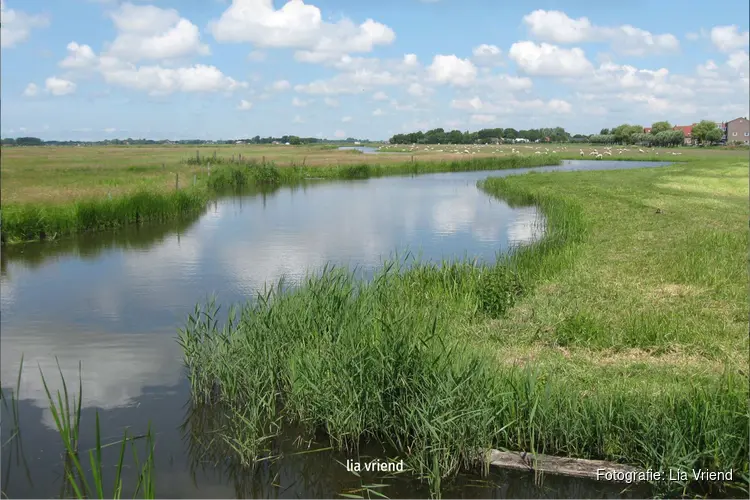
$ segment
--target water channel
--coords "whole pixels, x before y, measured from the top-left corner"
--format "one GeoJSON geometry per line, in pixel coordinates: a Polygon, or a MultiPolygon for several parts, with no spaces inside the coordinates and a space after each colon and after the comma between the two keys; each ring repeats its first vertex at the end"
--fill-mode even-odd
{"type": "MultiPolygon", "coordinates": [[[[150,422],[157,435],[156,462],[157,497],[334,497],[359,486],[361,480],[344,469],[345,456],[328,451],[287,457],[252,474],[233,474],[226,464],[210,464],[193,454],[190,433],[182,431],[189,391],[175,334],[195,305],[214,292],[222,305],[243,302],[268,283],[283,277],[292,284],[328,263],[357,267],[367,274],[395,251],[409,250],[427,260],[464,257],[491,260],[514,245],[528,244],[543,234],[543,219],[533,207],[514,208],[479,191],[477,180],[531,171],[561,171],[659,166],[664,163],[600,161],[568,161],[562,166],[488,172],[462,172],[309,184],[262,194],[233,195],[220,198],[192,221],[130,228],[116,233],[91,234],[48,243],[2,248],[0,281],[0,378],[5,394],[14,387],[22,354],[24,358],[19,407],[23,457],[6,445],[2,451],[2,490],[7,497],[44,498],[59,496],[63,480],[61,449],[39,373],[41,367],[53,391],[59,388],[56,358],[67,381],[77,387],[79,361],[82,365],[83,449],[93,446],[93,413],[99,410],[104,438],[110,442],[119,438],[125,425],[141,433],[150,422]]],[[[539,484],[532,474],[494,471],[488,478],[466,474],[444,488],[444,496],[470,498],[531,497],[639,497],[643,492],[622,492],[624,486],[548,476],[539,484]]],[[[390,497],[428,497],[429,489],[411,477],[372,479],[389,485],[380,492],[390,497]]],[[[12,420],[3,406],[2,443],[11,434],[12,420]]],[[[278,444],[281,449],[293,450],[291,438],[278,444]]]]}

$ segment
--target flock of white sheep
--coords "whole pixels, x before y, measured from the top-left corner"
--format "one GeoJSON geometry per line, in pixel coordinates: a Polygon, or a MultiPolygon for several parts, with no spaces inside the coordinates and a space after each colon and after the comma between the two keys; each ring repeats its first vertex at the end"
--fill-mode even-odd
{"type": "MultiPolygon", "coordinates": [[[[612,156],[612,146],[605,146],[601,154],[596,147],[591,151],[589,153],[590,156],[593,156],[597,159],[602,159],[604,155],[608,156],[612,156]]],[[[649,150],[645,150],[641,148],[638,149],[638,152],[644,154],[648,153],[652,153],[659,156],[659,151],[655,151],[653,147],[649,150]]],[[[617,148],[617,154],[619,155],[632,150],[624,147],[622,148],[617,148]]],[[[581,157],[585,156],[584,150],[580,148],[579,153],[581,157]]],[[[681,155],[681,152],[671,152],[672,155],[681,155]]]]}
{"type": "MultiPolygon", "coordinates": [[[[381,147],[380,150],[385,152],[391,149],[406,150],[410,152],[456,154],[462,155],[487,154],[495,154],[500,155],[508,153],[508,149],[497,145],[424,145],[412,144],[408,145],[389,145],[381,147]]],[[[560,145],[554,150],[547,147],[538,145],[510,146],[510,154],[555,154],[569,151],[568,146],[560,145]]],[[[598,159],[613,155],[613,147],[605,146],[601,152],[596,148],[589,151],[588,155],[598,159]]],[[[644,154],[648,153],[659,155],[659,151],[652,147],[646,149],[638,148],[638,152],[644,154]]],[[[616,147],[617,155],[632,151],[626,147],[616,147]]],[[[586,156],[584,150],[580,148],[579,153],[582,158],[586,156]]],[[[671,152],[672,155],[681,155],[681,152],[671,152]]]]}

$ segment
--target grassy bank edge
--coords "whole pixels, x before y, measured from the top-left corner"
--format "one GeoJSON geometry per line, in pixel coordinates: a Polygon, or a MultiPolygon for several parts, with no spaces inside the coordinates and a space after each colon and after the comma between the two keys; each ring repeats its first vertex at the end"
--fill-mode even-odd
{"type": "MultiPolygon", "coordinates": [[[[327,272],[306,282],[302,290],[291,294],[269,292],[260,305],[242,309],[240,321],[221,330],[216,327],[212,311],[199,311],[180,336],[189,370],[195,397],[205,402],[226,401],[237,405],[238,422],[249,422],[250,418],[281,418],[272,405],[255,405],[250,401],[268,402],[281,393],[288,408],[287,416],[313,431],[324,429],[337,447],[356,447],[360,439],[377,438],[409,456],[412,469],[439,487],[441,477],[473,463],[490,448],[613,461],[657,470],[707,468],[719,470],[733,468],[741,482],[748,476],[747,445],[746,380],[735,373],[726,373],[709,382],[671,384],[659,392],[657,382],[637,384],[616,377],[596,387],[584,387],[538,367],[496,366],[488,356],[462,340],[439,333],[430,317],[414,319],[419,313],[379,317],[368,309],[393,288],[421,290],[440,306],[440,292],[452,299],[474,292],[471,287],[489,282],[489,288],[478,292],[481,309],[486,297],[496,297],[506,308],[529,292],[542,280],[549,279],[575,262],[588,231],[582,208],[574,198],[563,194],[545,195],[515,186],[512,178],[490,178],[478,184],[485,191],[515,205],[536,205],[547,218],[547,232],[539,242],[516,250],[480,272],[466,264],[439,269],[424,265],[395,276],[377,275],[373,283],[372,302],[358,301],[365,294],[355,281],[327,272]],[[333,317],[335,341],[285,333],[276,322],[285,322],[286,332],[306,322],[317,325],[316,308],[333,317]],[[385,324],[378,337],[359,344],[345,329],[379,322],[385,324]],[[235,363],[245,367],[258,365],[255,382],[244,384],[246,373],[227,369],[235,363]],[[520,281],[520,287],[506,279],[481,281],[478,275],[492,276],[495,269],[502,279],[510,269],[520,281]],[[273,366],[255,358],[254,352],[280,357],[273,366]],[[389,376],[410,381],[415,388],[388,383],[389,376]],[[409,327],[426,335],[409,344],[409,327]],[[281,352],[275,346],[296,344],[305,349],[281,352]],[[379,410],[369,410],[364,402],[382,405],[379,410]],[[376,384],[359,391],[355,385],[367,383],[376,384]],[[352,289],[358,290],[357,297],[347,299],[352,289]],[[380,399],[371,402],[370,394],[378,394],[380,399]],[[445,417],[442,422],[428,415],[445,417]],[[389,356],[403,361],[391,363],[389,356]]],[[[256,437],[268,435],[269,429],[254,425],[232,429],[248,443],[245,458],[260,451],[256,437]]],[[[388,298],[402,310],[411,309],[408,293],[388,298]]],[[[670,491],[687,485],[669,484],[670,491]]]]}
{"type": "Polygon", "coordinates": [[[269,189],[301,183],[313,179],[342,180],[366,179],[376,177],[464,171],[498,170],[553,165],[559,165],[562,160],[556,156],[528,156],[474,158],[469,160],[418,162],[377,165],[364,163],[344,166],[310,167],[299,165],[279,168],[272,163],[225,161],[195,180],[194,185],[169,192],[141,191],[126,196],[96,200],[84,200],[62,205],[12,204],[2,206],[0,240],[4,244],[12,244],[55,239],[80,233],[120,228],[126,225],[165,221],[182,218],[200,213],[209,201],[216,198],[218,191],[229,188],[250,187],[269,189]]]}

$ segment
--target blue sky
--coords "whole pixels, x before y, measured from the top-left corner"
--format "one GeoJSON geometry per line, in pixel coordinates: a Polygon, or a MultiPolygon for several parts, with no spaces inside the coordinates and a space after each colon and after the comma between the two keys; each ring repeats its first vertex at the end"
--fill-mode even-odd
{"type": "Polygon", "coordinates": [[[396,133],[438,127],[472,130],[489,127],[528,128],[562,126],[573,133],[590,133],[621,123],[649,124],[662,118],[681,125],[704,119],[725,120],[748,115],[748,21],[750,14],[747,0],[728,0],[710,9],[674,1],[589,2],[579,1],[513,2],[502,0],[388,0],[355,2],[340,0],[128,0],[2,0],[2,73],[0,133],[3,137],[29,135],[50,139],[94,140],[125,137],[226,139],[287,134],[333,138],[350,136],[385,139],[396,133]]]}

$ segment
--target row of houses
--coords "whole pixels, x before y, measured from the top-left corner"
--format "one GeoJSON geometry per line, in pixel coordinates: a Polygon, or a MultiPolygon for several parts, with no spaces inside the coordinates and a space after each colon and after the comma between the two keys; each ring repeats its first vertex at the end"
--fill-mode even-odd
{"type": "MultiPolygon", "coordinates": [[[[750,146],[750,122],[747,117],[740,117],[726,122],[716,122],[716,125],[722,130],[724,134],[721,142],[727,144],[739,142],[750,146]]],[[[685,137],[684,141],[685,145],[693,145],[692,130],[697,123],[693,123],[692,125],[674,126],[672,130],[682,130],[685,137]]],[[[645,133],[651,133],[651,128],[647,127],[643,129],[645,133]]]]}

